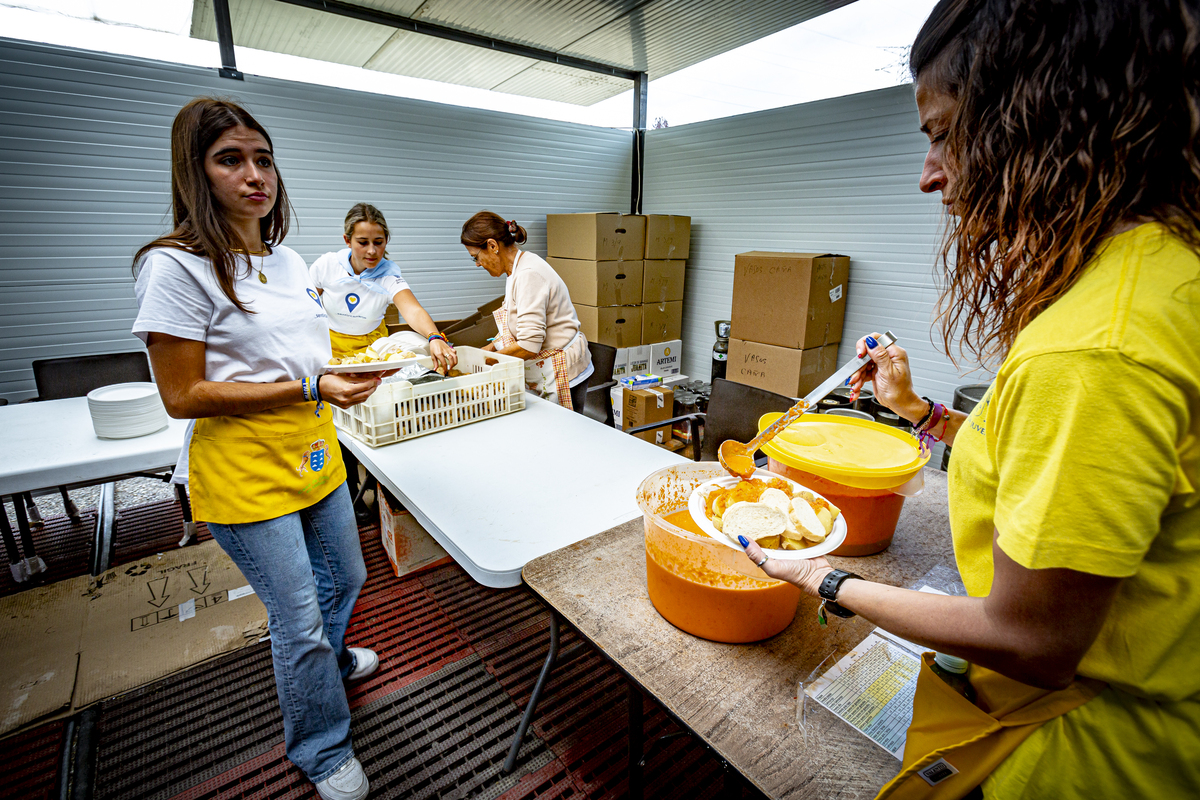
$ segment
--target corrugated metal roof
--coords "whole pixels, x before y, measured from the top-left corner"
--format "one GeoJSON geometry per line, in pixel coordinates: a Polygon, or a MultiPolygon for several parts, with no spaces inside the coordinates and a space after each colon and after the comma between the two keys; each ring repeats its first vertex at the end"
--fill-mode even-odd
{"type": "MultiPolygon", "coordinates": [[[[853,2],[846,0],[521,0],[347,0],[346,4],[524,46],[649,74],[653,80],[853,2]]],[[[589,106],[629,89],[629,80],[406,31],[273,0],[228,0],[235,44],[410,76],[589,106]]],[[[217,37],[211,0],[195,0],[191,36],[215,41],[217,37]]]]}

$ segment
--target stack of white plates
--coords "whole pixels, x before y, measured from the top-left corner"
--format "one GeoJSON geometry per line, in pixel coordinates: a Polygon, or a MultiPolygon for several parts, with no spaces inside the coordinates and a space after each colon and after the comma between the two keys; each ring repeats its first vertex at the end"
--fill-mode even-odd
{"type": "Polygon", "coordinates": [[[146,382],[130,382],[101,387],[87,394],[89,409],[97,437],[111,439],[133,438],[162,430],[168,426],[168,417],[155,384],[146,382]]]}

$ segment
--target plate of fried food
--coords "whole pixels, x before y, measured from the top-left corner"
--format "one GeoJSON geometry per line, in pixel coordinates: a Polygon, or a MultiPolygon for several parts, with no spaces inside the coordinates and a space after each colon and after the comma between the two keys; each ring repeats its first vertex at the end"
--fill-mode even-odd
{"type": "Polygon", "coordinates": [[[328,373],[367,373],[395,369],[417,360],[422,357],[414,351],[399,349],[385,339],[380,339],[362,350],[340,359],[334,357],[325,368],[328,373]]]}
{"type": "Polygon", "coordinates": [[[844,542],[847,532],[846,522],[839,509],[822,496],[790,480],[764,470],[757,470],[748,481],[732,476],[723,476],[698,485],[689,498],[689,512],[698,526],[713,539],[738,550],[743,549],[736,539],[740,535],[757,542],[772,559],[807,559],[829,554],[844,542]]]}

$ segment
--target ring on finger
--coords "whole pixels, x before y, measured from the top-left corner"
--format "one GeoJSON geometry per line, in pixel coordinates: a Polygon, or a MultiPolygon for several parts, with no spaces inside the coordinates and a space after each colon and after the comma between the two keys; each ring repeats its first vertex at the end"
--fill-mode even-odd
{"type": "Polygon", "coordinates": [[[769,556],[768,556],[764,554],[763,558],[761,561],[757,562],[757,567],[762,568],[765,563],[769,560],[769,556]]]}

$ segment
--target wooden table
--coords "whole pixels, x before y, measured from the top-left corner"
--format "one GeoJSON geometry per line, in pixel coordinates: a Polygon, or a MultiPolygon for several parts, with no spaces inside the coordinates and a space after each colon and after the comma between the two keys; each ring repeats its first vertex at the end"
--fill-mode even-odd
{"type": "MultiPolygon", "coordinates": [[[[817,600],[803,596],[795,620],[784,632],[764,642],[747,645],[722,644],[699,639],[672,626],[659,615],[647,597],[643,524],[639,518],[530,562],[522,572],[525,582],[629,677],[749,781],[772,798],[871,798],[900,768],[897,759],[812,701],[806,733],[797,727],[797,685],[834,649],[830,665],[865,637],[875,626],[861,618],[834,619],[823,630],[816,621],[817,600]]],[[[954,568],[947,509],[945,473],[928,469],[924,494],[907,500],[891,548],[872,557],[829,559],[837,566],[875,580],[901,586],[911,585],[939,564],[954,568]]]]}

